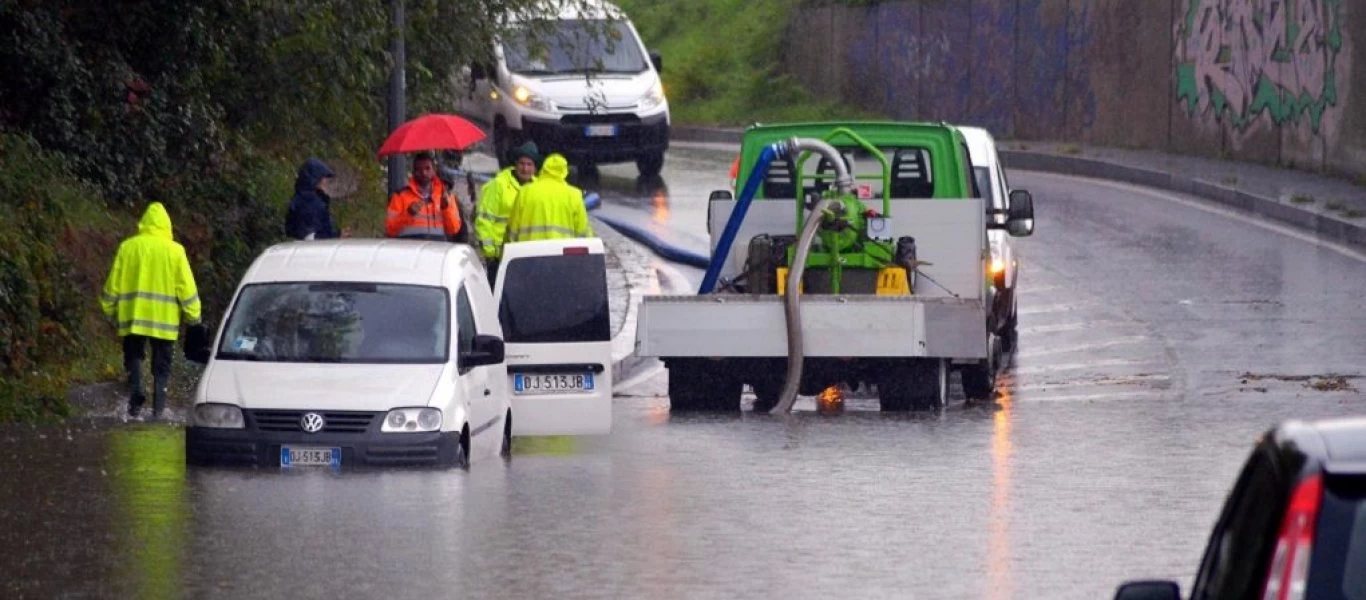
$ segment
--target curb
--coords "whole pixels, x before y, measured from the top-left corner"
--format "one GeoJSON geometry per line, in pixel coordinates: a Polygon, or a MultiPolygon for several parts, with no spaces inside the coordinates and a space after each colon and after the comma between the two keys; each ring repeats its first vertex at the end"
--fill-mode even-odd
{"type": "Polygon", "coordinates": [[[1210,181],[1156,170],[1133,167],[1105,160],[1012,150],[1000,150],[999,155],[1006,168],[1094,178],[1138,185],[1196,196],[1313,233],[1326,240],[1352,246],[1366,247],[1366,224],[1358,224],[1297,207],[1274,198],[1231,188],[1210,181]]]}
{"type": "Polygon", "coordinates": [[[706,143],[717,143],[740,144],[744,129],[733,128],[709,127],[676,126],[670,128],[670,141],[706,143]]]}

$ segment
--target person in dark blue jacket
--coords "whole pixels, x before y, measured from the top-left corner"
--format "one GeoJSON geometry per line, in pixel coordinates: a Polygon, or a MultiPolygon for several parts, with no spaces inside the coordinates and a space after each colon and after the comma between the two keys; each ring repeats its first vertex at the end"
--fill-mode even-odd
{"type": "Polygon", "coordinates": [[[317,158],[309,158],[299,169],[295,184],[295,193],[291,200],[286,217],[285,225],[286,235],[299,240],[322,239],[346,237],[346,232],[339,231],[330,212],[330,197],[324,190],[324,183],[334,177],[334,173],[327,165],[317,158]]]}

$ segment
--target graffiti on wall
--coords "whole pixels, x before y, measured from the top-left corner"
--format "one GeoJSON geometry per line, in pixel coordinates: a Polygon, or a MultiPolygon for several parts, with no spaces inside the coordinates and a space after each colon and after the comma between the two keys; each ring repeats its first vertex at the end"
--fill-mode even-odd
{"type": "Polygon", "coordinates": [[[1277,125],[1307,123],[1315,134],[1320,133],[1325,113],[1340,103],[1338,98],[1339,58],[1343,53],[1343,0],[1182,0],[1175,29],[1177,42],[1177,99],[1191,116],[1212,115],[1218,122],[1230,124],[1237,132],[1243,132],[1263,118],[1277,125]]]}

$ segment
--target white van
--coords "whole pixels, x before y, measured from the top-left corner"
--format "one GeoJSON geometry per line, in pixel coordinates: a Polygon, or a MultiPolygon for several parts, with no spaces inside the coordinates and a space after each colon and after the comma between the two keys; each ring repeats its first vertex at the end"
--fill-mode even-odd
{"type": "Polygon", "coordinates": [[[611,323],[606,277],[606,257],[602,240],[595,237],[511,243],[505,246],[496,281],[496,295],[500,299],[498,313],[505,337],[508,378],[514,419],[513,435],[567,435],[606,434],[612,429],[612,390],[611,323]]]}
{"type": "Polygon", "coordinates": [[[185,436],[188,463],[229,463],[289,467],[317,465],[337,467],[400,464],[467,465],[469,461],[510,454],[513,412],[509,402],[502,331],[482,263],[470,246],[440,242],[354,239],[286,243],[268,248],[245,273],[212,346],[185,349],[187,357],[207,364],[195,394],[192,422],[185,436]]]}
{"type": "MultiPolygon", "coordinates": [[[[494,45],[492,64],[470,66],[464,92],[455,100],[458,110],[491,126],[498,160],[504,162],[510,149],[530,140],[536,143],[542,156],[557,151],[577,166],[635,161],[642,176],[654,176],[660,172],[669,141],[670,121],[669,109],[659,74],[663,64],[659,55],[646,50],[629,18],[611,3],[592,1],[568,3],[552,19],[511,17],[509,32],[494,45]]],[[[541,10],[554,12],[548,4],[541,10]]]]}
{"type": "Polygon", "coordinates": [[[988,228],[991,257],[989,272],[993,279],[992,331],[1000,337],[1004,352],[1012,352],[1016,346],[1018,318],[1016,284],[1018,280],[1019,262],[1012,238],[1032,235],[1034,221],[1030,220],[1012,229],[1006,227],[1006,216],[1014,197],[1032,197],[1026,190],[1011,190],[997,151],[995,140],[987,130],[978,127],[956,126],[965,137],[973,167],[974,183],[986,202],[989,212],[989,222],[996,226],[988,228]]]}

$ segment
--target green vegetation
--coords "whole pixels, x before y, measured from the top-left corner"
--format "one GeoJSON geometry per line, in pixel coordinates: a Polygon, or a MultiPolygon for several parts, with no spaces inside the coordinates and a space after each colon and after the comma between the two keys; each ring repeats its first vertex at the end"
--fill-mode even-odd
{"type": "MultiPolygon", "coordinates": [[[[13,0],[0,6],[0,151],[0,422],[43,419],[67,414],[66,393],[71,384],[121,376],[116,334],[98,310],[98,294],[119,240],[134,233],[136,221],[149,201],[162,201],[171,213],[177,239],[186,246],[205,304],[205,320],[216,323],[242,271],[263,247],[283,239],[283,214],[292,193],[295,168],[309,156],[322,157],[347,178],[354,193],[334,207],[341,222],[361,235],[379,231],[384,202],[381,166],[372,154],[386,134],[385,99],[391,33],[389,3],[367,0],[155,2],[151,1],[13,0]]],[[[534,0],[407,2],[408,114],[444,109],[452,70],[486,55],[496,28],[493,17],[507,10],[527,10],[534,0]]]]}
{"type": "Polygon", "coordinates": [[[618,4],[636,26],[647,47],[659,51],[664,61],[663,79],[674,121],[684,125],[747,125],[754,122],[806,121],[833,118],[873,118],[869,112],[815,99],[794,78],[781,72],[781,53],[785,27],[802,0],[619,0],[618,4]]]}

